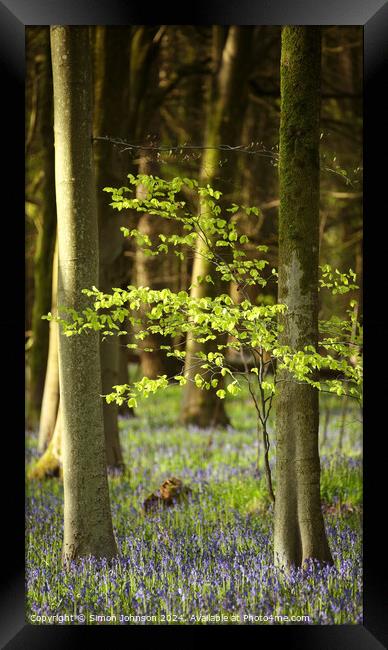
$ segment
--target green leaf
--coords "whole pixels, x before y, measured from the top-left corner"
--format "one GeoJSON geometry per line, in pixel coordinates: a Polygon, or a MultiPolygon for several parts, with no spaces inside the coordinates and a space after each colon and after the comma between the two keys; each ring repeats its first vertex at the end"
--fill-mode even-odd
{"type": "Polygon", "coordinates": [[[174,379],[178,381],[181,386],[186,384],[187,383],[187,379],[183,376],[181,375],[178,375],[174,376],[174,379]]]}
{"type": "Polygon", "coordinates": [[[239,393],[241,389],[238,386],[236,381],[227,385],[227,390],[230,394],[234,396],[238,394],[239,393]]]}

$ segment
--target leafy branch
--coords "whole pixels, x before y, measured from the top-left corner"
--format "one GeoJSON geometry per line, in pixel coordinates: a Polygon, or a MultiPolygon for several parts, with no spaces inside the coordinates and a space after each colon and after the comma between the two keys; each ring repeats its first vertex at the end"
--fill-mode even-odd
{"type": "MultiPolygon", "coordinates": [[[[96,286],[82,291],[92,299],[91,306],[79,313],[72,309],[57,309],[65,336],[78,335],[92,330],[99,331],[105,336],[126,334],[121,325],[127,320],[135,329],[134,341],[129,347],[135,347],[151,333],[181,339],[183,333],[199,344],[217,340],[222,334],[228,343],[217,344],[214,352],[197,352],[192,368],[184,368],[186,352],[177,344],[160,346],[167,356],[173,356],[182,362],[182,371],[171,379],[164,375],[155,379],[144,378],[131,384],[113,386],[112,392],[104,397],[109,402],[136,407],[138,398],[145,397],[168,386],[172,379],[185,386],[195,368],[194,383],[201,390],[215,390],[219,399],[238,395],[241,390],[241,379],[245,379],[257,415],[258,429],[264,443],[264,463],[270,500],[275,500],[270,472],[268,423],[278,382],[278,370],[286,370],[291,381],[308,384],[318,390],[349,396],[362,401],[362,329],[357,319],[356,301],[351,301],[347,319],[332,318],[319,324],[320,336],[318,349],[311,345],[298,350],[279,344],[279,336],[292,313],[285,304],[253,304],[246,290],[248,286],[258,285],[265,287],[270,279],[277,279],[277,271],[273,268],[268,278],[268,261],[261,257],[267,250],[267,246],[253,246],[246,234],[238,229],[241,216],[245,214],[259,216],[261,211],[255,207],[233,204],[227,208],[220,202],[222,193],[208,186],[200,187],[196,180],[178,177],[168,181],[152,176],[129,174],[129,186],[146,188],[142,198],[134,196],[132,187],[104,188],[111,196],[111,208],[118,210],[134,210],[177,222],[183,234],[159,234],[156,241],[135,229],[122,228],[124,236],[134,238],[145,255],[174,253],[183,259],[191,252],[205,256],[213,272],[196,278],[197,283],[235,282],[240,289],[241,301],[236,303],[225,292],[215,296],[194,297],[185,291],[174,292],[167,288],[158,290],[142,287],[113,288],[111,293],[103,293],[96,286]],[[199,214],[192,214],[181,197],[183,188],[197,194],[201,208],[199,214]],[[239,354],[242,360],[243,371],[237,369],[231,360],[231,350],[239,354]],[[326,378],[320,379],[320,371],[330,371],[326,378]],[[270,369],[273,375],[271,381],[267,376],[270,369]],[[221,382],[228,379],[224,390],[221,382]]],[[[358,289],[355,272],[342,273],[326,265],[321,267],[320,289],[328,289],[334,294],[344,294],[358,289]]]]}

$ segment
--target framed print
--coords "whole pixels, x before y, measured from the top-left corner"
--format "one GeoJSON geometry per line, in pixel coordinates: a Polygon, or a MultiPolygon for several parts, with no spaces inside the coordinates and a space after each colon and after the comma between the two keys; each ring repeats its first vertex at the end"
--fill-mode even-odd
{"type": "Polygon", "coordinates": [[[6,258],[3,274],[4,426],[4,566],[0,600],[2,648],[68,646],[77,634],[128,635],[137,640],[226,633],[270,642],[273,638],[298,648],[382,648],[387,643],[384,521],[385,501],[385,338],[384,195],[386,168],[386,79],[388,8],[387,2],[284,2],[200,3],[182,9],[141,7],[124,1],[63,3],[10,0],[0,3],[5,177],[3,194],[6,258]],[[21,436],[23,387],[25,396],[25,438],[21,436]],[[24,249],[24,296],[20,293],[24,249]],[[363,383],[363,347],[367,376],[363,383]],[[24,232],[19,218],[24,205],[24,232]]]}

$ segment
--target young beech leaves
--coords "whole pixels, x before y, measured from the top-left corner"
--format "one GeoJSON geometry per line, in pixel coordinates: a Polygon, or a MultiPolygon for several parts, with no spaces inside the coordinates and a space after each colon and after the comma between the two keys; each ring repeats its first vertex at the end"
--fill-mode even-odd
{"type": "MultiPolygon", "coordinates": [[[[199,251],[210,264],[210,271],[198,276],[196,286],[209,286],[209,295],[196,297],[183,290],[175,292],[167,288],[159,290],[143,287],[115,288],[105,294],[96,287],[85,288],[83,293],[90,298],[90,306],[79,313],[75,310],[58,308],[58,317],[50,313],[43,318],[59,321],[65,336],[86,335],[92,331],[102,331],[104,336],[125,335],[128,322],[136,333],[128,347],[138,348],[150,333],[171,337],[172,344],[160,348],[167,355],[182,361],[182,371],[171,378],[162,376],[152,380],[145,377],[128,385],[114,386],[106,401],[136,407],[137,399],[169,386],[171,379],[183,386],[190,380],[201,390],[215,389],[219,399],[237,395],[242,381],[248,382],[264,420],[276,388],[278,371],[287,371],[291,381],[304,382],[318,389],[362,399],[362,328],[358,320],[357,304],[353,293],[346,318],[333,316],[328,320],[319,322],[319,340],[317,349],[311,346],[296,350],[280,344],[279,334],[285,332],[292,314],[284,303],[275,303],[273,298],[259,293],[256,304],[249,297],[249,286],[266,287],[268,281],[277,283],[278,269],[267,270],[267,246],[253,244],[240,226],[240,212],[260,216],[259,208],[234,204],[226,207],[220,200],[223,193],[208,186],[202,187],[193,179],[177,177],[169,181],[153,176],[128,174],[129,183],[132,188],[142,185],[144,198],[136,197],[134,191],[126,187],[104,189],[111,197],[111,207],[118,210],[129,209],[148,214],[161,223],[161,232],[151,237],[135,228],[121,227],[124,236],[133,238],[144,253],[151,256],[175,253],[182,259],[195,257],[199,251]],[[181,339],[186,336],[198,343],[215,342],[213,352],[197,353],[194,378],[183,369],[186,354],[181,339]],[[215,292],[220,281],[238,286],[240,300],[235,302],[228,294],[215,292]],[[190,212],[185,199],[188,192],[196,195],[201,208],[200,213],[190,212]],[[244,371],[236,368],[230,360],[232,351],[236,357],[252,359],[244,371]],[[319,369],[334,370],[334,379],[318,380],[319,369]],[[263,371],[269,363],[268,356],[277,363],[270,366],[274,376],[269,380],[263,371]],[[163,218],[175,222],[176,228],[169,226],[168,235],[163,227],[163,218]]],[[[320,289],[329,289],[334,295],[354,292],[357,288],[355,271],[342,272],[326,264],[321,266],[320,289]]]]}

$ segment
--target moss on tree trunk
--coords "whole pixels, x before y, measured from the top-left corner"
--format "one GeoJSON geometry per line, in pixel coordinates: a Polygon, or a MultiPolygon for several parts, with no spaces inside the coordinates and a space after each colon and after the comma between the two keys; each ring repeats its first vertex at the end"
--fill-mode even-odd
{"type": "MultiPolygon", "coordinates": [[[[58,305],[82,311],[90,302],[81,290],[98,284],[99,265],[98,254],[98,227],[92,154],[90,45],[88,27],[51,26],[51,36],[54,94],[55,169],[58,224],[59,265],[58,288],[58,305]]],[[[101,376],[98,332],[68,338],[61,332],[59,338],[60,393],[63,431],[64,527],[63,561],[67,567],[70,561],[89,555],[110,558],[118,554],[113,532],[108,487],[101,393],[101,376]]]]}
{"type": "MultiPolygon", "coordinates": [[[[319,176],[320,65],[320,28],[303,26],[282,28],[280,158],[279,172],[280,182],[279,247],[279,302],[287,303],[288,311],[283,321],[284,329],[279,342],[301,351],[305,345],[317,346],[318,336],[319,176]]],[[[297,383],[283,370],[278,377],[276,408],[277,414],[275,532],[274,548],[277,565],[300,565],[309,558],[331,562],[331,556],[325,532],[320,496],[320,464],[318,448],[319,405],[317,390],[310,386],[297,383]]]]}

